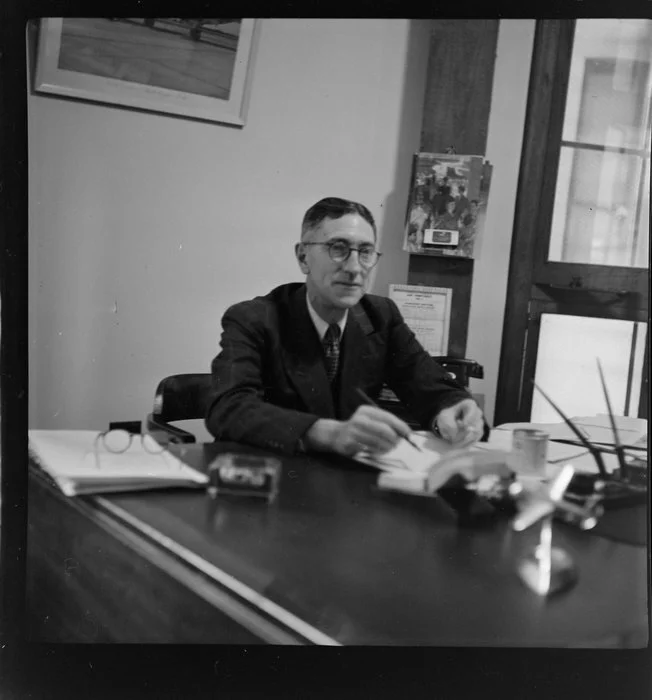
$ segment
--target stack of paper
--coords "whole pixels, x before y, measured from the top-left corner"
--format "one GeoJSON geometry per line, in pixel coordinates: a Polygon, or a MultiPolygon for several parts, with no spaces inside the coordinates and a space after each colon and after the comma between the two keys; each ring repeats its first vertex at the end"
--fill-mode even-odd
{"type": "Polygon", "coordinates": [[[130,446],[126,451],[119,453],[107,451],[100,439],[96,444],[97,431],[73,430],[50,431],[46,430],[30,430],[28,434],[30,452],[42,469],[50,475],[66,496],[95,493],[138,490],[166,487],[202,485],[207,483],[208,477],[200,472],[187,466],[171,453],[163,449],[148,435],[134,435],[130,446]]]}
{"type": "MultiPolygon", "coordinates": [[[[610,418],[605,413],[588,417],[577,417],[570,419],[588,434],[588,439],[593,442],[611,445],[615,444],[610,418]]],[[[647,420],[642,418],[618,416],[614,416],[614,420],[618,432],[619,440],[622,445],[631,445],[645,443],[647,439],[647,420]]]]}
{"type": "MultiPolygon", "coordinates": [[[[581,417],[574,417],[570,419],[588,441],[610,445],[614,445],[614,437],[609,416],[605,414],[599,414],[595,416],[581,417]]],[[[615,421],[620,441],[622,445],[632,445],[647,439],[647,420],[641,418],[614,416],[615,421]]],[[[542,430],[548,433],[551,441],[560,440],[580,441],[577,436],[564,422],[558,423],[509,423],[498,426],[495,430],[505,430],[512,431],[518,428],[528,428],[542,430]]]]}
{"type": "MultiPolygon", "coordinates": [[[[551,478],[558,470],[562,463],[570,462],[579,473],[596,473],[598,468],[594,458],[571,429],[564,422],[556,423],[513,423],[503,424],[492,430],[488,444],[478,444],[478,448],[491,449],[492,443],[508,450],[511,443],[513,430],[520,428],[543,430],[549,434],[546,477],[551,478]],[[573,440],[576,444],[566,444],[557,440],[573,440]]],[[[605,414],[599,414],[595,416],[575,417],[571,419],[573,423],[589,442],[604,446],[615,445],[610,418],[605,414]]],[[[647,420],[633,417],[614,416],[619,438],[621,444],[627,446],[635,445],[647,447],[647,420]]],[[[618,460],[615,454],[603,453],[602,457],[607,471],[611,472],[619,468],[618,460]]],[[[646,452],[631,452],[639,456],[646,457],[646,452]]]]}

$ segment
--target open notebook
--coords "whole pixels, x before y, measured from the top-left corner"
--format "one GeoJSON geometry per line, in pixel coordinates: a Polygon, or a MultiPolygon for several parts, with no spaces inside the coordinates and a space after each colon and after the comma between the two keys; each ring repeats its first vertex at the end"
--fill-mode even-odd
{"type": "Polygon", "coordinates": [[[457,473],[471,479],[492,473],[507,473],[508,452],[497,445],[488,450],[475,446],[464,449],[455,448],[449,443],[428,432],[419,431],[411,434],[411,438],[422,448],[421,453],[405,440],[400,440],[394,448],[388,452],[380,455],[373,455],[366,452],[358,452],[353,459],[382,470],[378,480],[378,487],[424,495],[437,490],[457,473]]]}
{"type": "Polygon", "coordinates": [[[355,460],[375,467],[385,472],[400,472],[425,474],[432,465],[436,464],[444,453],[450,451],[451,447],[449,443],[429,432],[423,431],[418,431],[411,434],[411,439],[422,449],[421,453],[405,440],[399,440],[394,448],[384,454],[374,454],[364,451],[359,452],[353,456],[355,460]]]}
{"type": "Polygon", "coordinates": [[[130,447],[124,452],[118,453],[107,451],[99,440],[97,455],[94,448],[97,431],[77,430],[29,430],[28,435],[30,452],[42,469],[49,474],[65,495],[70,496],[94,493],[139,490],[167,487],[204,485],[208,482],[208,476],[186,465],[168,451],[162,451],[151,436],[143,434],[142,439],[148,442],[146,451],[139,435],[134,435],[130,447]]]}

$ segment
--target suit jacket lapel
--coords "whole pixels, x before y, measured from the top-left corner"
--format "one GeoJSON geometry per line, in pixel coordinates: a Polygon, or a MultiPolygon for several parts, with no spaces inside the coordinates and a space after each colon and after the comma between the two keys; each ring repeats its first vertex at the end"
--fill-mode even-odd
{"type": "Polygon", "coordinates": [[[375,331],[373,326],[362,306],[358,304],[349,311],[343,338],[342,364],[340,368],[339,415],[346,419],[362,402],[361,398],[354,392],[357,387],[361,387],[370,361],[375,356],[374,347],[370,337],[375,331]]]}
{"type": "Polygon", "coordinates": [[[304,285],[290,295],[287,308],[287,313],[281,320],[282,345],[284,349],[284,364],[289,378],[306,405],[308,411],[327,418],[336,417],[330,383],[327,376],[321,343],[308,311],[305,297],[306,289],[304,285]]]}

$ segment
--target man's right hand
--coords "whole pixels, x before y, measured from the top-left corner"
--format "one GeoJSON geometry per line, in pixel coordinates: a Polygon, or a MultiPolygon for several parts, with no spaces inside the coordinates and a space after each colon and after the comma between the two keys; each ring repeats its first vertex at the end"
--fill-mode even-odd
{"type": "Polygon", "coordinates": [[[384,410],[373,406],[364,405],[359,407],[347,421],[338,421],[327,419],[318,419],[305,434],[305,442],[309,448],[324,451],[330,451],[347,456],[351,456],[362,450],[378,453],[386,452],[393,448],[401,437],[408,437],[412,431],[406,423],[392,414],[384,410]]]}

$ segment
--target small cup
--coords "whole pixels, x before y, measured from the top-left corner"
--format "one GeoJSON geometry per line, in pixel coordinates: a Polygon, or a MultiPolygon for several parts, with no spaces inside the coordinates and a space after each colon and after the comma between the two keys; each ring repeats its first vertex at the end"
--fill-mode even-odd
{"type": "Polygon", "coordinates": [[[513,467],[516,471],[526,474],[535,474],[541,476],[546,476],[547,457],[549,434],[545,431],[534,429],[520,428],[513,431],[512,447],[513,467]]]}

